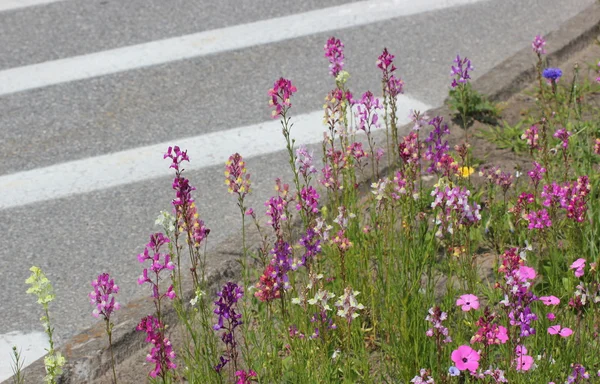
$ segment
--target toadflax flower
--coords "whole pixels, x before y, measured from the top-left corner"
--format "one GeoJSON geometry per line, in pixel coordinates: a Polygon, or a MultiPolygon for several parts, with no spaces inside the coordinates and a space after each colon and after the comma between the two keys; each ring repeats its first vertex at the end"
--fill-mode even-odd
{"type": "Polygon", "coordinates": [[[117,301],[116,303],[114,295],[119,292],[119,287],[114,283],[114,279],[111,279],[108,273],[103,273],[98,275],[97,279],[92,281],[91,284],[94,290],[88,296],[92,305],[95,305],[96,308],[93,310],[92,315],[97,318],[101,315],[107,320],[109,320],[112,312],[120,309],[120,305],[117,301]]]}
{"type": "Polygon", "coordinates": [[[539,55],[547,54],[546,53],[546,51],[544,47],[546,43],[545,39],[540,35],[536,35],[532,43],[532,48],[535,53],[539,55]]]}
{"type": "Polygon", "coordinates": [[[465,57],[462,60],[458,54],[454,61],[455,65],[451,66],[451,73],[450,75],[454,77],[451,85],[453,89],[460,84],[465,84],[471,78],[468,71],[473,71],[474,69],[469,59],[465,57]]]}
{"type": "Polygon", "coordinates": [[[282,77],[279,80],[275,81],[274,86],[268,92],[270,98],[269,105],[275,108],[272,112],[272,117],[277,119],[277,116],[283,116],[286,112],[292,105],[290,99],[293,94],[297,91],[296,87],[292,85],[291,81],[282,77]]]}
{"type": "Polygon", "coordinates": [[[344,289],[344,293],[334,305],[338,308],[337,315],[346,319],[348,323],[359,316],[358,311],[364,309],[364,305],[357,302],[356,297],[361,292],[354,291],[349,287],[344,289]]]}
{"type": "Polygon", "coordinates": [[[457,349],[452,352],[451,357],[452,361],[454,362],[457,369],[461,371],[468,370],[472,372],[475,372],[479,366],[480,357],[479,353],[467,345],[462,345],[457,349]]]}
{"type": "Polygon", "coordinates": [[[340,40],[334,37],[331,37],[324,46],[325,56],[329,60],[330,64],[329,67],[330,73],[335,79],[343,69],[344,63],[344,55],[343,51],[344,45],[340,40]]]}

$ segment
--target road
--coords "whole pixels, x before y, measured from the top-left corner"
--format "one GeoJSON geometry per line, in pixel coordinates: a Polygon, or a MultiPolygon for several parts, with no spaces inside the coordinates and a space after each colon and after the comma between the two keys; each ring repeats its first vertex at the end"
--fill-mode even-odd
{"type": "Polygon", "coordinates": [[[10,346],[18,342],[29,361],[41,355],[40,309],[33,298],[25,294],[30,265],[41,266],[55,286],[57,297],[51,308],[58,344],[94,322],[87,296],[91,288],[89,282],[101,272],[109,272],[121,287],[120,299],[122,303],[149,293],[135,283],[141,269],[136,257],[148,239],[159,211],[170,209],[172,175],[161,153],[170,145],[187,146],[191,160],[188,176],[195,187],[200,214],[211,229],[212,246],[237,231],[238,210],[223,183],[223,163],[235,150],[246,156],[255,191],[250,202],[260,213],[271,192],[275,176],[289,177],[283,143],[277,124],[270,121],[267,91],[280,76],[290,78],[299,90],[292,100],[294,116],[300,118],[293,132],[300,142],[317,143],[322,137],[318,124],[323,97],[333,85],[322,50],[326,39],[333,35],[345,42],[346,68],[351,74],[350,85],[356,96],[367,90],[380,90],[379,71],[374,63],[384,46],[396,55],[397,72],[406,83],[400,116],[405,116],[410,108],[424,109],[441,105],[449,89],[449,67],[457,53],[469,57],[475,66],[474,79],[531,42],[534,35],[549,33],[595,0],[382,0],[360,1],[343,0],[263,1],[149,0],[0,0],[0,269],[0,380],[7,377],[10,346]]]}

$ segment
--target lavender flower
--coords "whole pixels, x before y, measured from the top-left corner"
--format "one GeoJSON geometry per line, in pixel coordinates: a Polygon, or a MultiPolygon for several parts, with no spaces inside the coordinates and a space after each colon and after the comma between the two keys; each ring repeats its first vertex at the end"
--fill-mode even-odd
{"type": "Polygon", "coordinates": [[[546,44],[546,42],[544,38],[540,35],[536,35],[532,43],[532,48],[535,53],[539,55],[547,54],[546,53],[546,49],[545,51],[544,47],[546,44]]]}
{"type": "Polygon", "coordinates": [[[562,73],[561,69],[557,68],[547,68],[543,70],[542,75],[545,78],[553,82],[555,82],[559,80],[562,75],[562,73]]]}
{"type": "Polygon", "coordinates": [[[88,296],[92,305],[96,307],[92,312],[93,316],[97,318],[101,315],[107,320],[109,321],[111,314],[115,311],[120,309],[120,305],[117,301],[116,303],[114,295],[119,292],[119,287],[114,283],[114,279],[111,279],[108,273],[103,273],[98,275],[97,279],[92,281],[91,284],[94,289],[88,296]]]}
{"type": "Polygon", "coordinates": [[[469,59],[465,57],[462,60],[458,54],[454,62],[456,65],[451,66],[451,76],[454,76],[451,86],[454,88],[461,84],[466,84],[470,77],[469,72],[474,70],[469,59]]]}

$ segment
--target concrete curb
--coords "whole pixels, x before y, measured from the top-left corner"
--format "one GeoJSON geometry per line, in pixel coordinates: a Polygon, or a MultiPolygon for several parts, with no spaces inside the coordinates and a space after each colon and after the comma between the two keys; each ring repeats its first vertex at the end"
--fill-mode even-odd
{"type": "MultiPolygon", "coordinates": [[[[68,360],[59,383],[90,383],[110,370],[110,355],[107,349],[107,341],[104,329],[104,323],[100,322],[89,329],[69,339],[59,350],[68,360]]],[[[495,101],[506,100],[526,87],[535,77],[535,57],[529,45],[473,82],[473,88],[495,101]]],[[[584,48],[600,34],[600,4],[595,3],[579,14],[561,25],[559,29],[546,36],[548,51],[547,60],[554,65],[562,63],[584,48]]],[[[143,298],[129,303],[119,311],[113,333],[113,346],[116,361],[123,361],[136,352],[147,347],[142,333],[134,330],[140,318],[155,312],[151,298],[143,298]]],[[[241,269],[236,260],[241,254],[242,245],[241,236],[235,235],[215,247],[216,251],[209,253],[207,270],[210,292],[215,292],[224,281],[239,278],[241,269]]],[[[42,383],[45,371],[42,357],[23,370],[29,383],[42,383]]],[[[261,240],[255,229],[247,232],[247,244],[250,249],[257,247],[261,240]]],[[[175,325],[178,317],[170,305],[163,313],[168,324],[175,325]]],[[[191,281],[188,277],[183,283],[185,294],[184,300],[190,300],[193,294],[191,281]]],[[[430,116],[447,113],[446,107],[429,111],[430,116]]],[[[3,383],[9,383],[10,379],[3,383]]]]}

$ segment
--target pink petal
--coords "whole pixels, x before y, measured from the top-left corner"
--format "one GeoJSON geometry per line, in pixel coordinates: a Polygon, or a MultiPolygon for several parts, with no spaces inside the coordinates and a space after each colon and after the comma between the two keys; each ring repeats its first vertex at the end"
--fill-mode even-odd
{"type": "Polygon", "coordinates": [[[566,328],[562,328],[562,329],[559,333],[560,336],[562,337],[566,337],[570,336],[573,332],[570,328],[564,327],[566,328]]]}
{"type": "Polygon", "coordinates": [[[559,325],[555,325],[548,328],[548,333],[552,335],[555,335],[559,333],[561,328],[561,326],[559,325]]]}
{"type": "Polygon", "coordinates": [[[544,305],[548,306],[553,305],[557,305],[560,303],[560,299],[554,296],[544,296],[539,298],[543,303],[544,305]]]}

